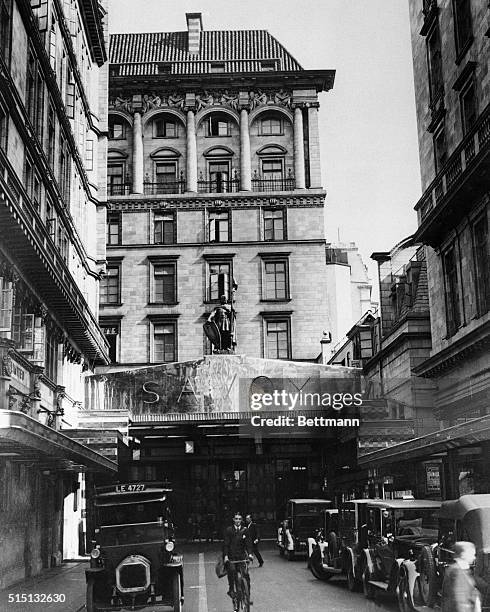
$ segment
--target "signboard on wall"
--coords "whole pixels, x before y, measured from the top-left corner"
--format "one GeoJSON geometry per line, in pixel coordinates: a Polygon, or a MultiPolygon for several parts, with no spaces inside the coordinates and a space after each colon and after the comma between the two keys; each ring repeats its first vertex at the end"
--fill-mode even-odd
{"type": "Polygon", "coordinates": [[[441,490],[440,475],[440,463],[429,463],[425,464],[426,478],[426,492],[429,494],[440,494],[441,490]]]}

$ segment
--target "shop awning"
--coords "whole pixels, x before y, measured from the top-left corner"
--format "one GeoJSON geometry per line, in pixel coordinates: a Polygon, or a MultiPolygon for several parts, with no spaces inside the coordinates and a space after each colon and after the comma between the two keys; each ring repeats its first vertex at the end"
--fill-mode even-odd
{"type": "Polygon", "coordinates": [[[490,415],[481,417],[404,442],[391,447],[367,454],[359,458],[359,465],[370,467],[412,459],[419,459],[449,450],[478,443],[490,439],[490,415]]]}
{"type": "Polygon", "coordinates": [[[0,457],[8,458],[13,461],[31,462],[42,469],[83,472],[102,472],[108,474],[116,474],[118,468],[117,464],[59,432],[38,422],[34,419],[20,412],[5,410],[0,410],[0,457]]]}

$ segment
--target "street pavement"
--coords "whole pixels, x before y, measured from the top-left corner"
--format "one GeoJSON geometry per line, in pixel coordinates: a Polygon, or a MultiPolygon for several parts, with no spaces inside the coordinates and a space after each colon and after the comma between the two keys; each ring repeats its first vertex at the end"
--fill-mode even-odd
{"type": "MultiPolygon", "coordinates": [[[[333,579],[325,583],[315,579],[307,568],[305,558],[290,562],[280,557],[272,542],[266,542],[261,545],[265,564],[259,569],[256,560],[250,570],[252,587],[253,612],[355,612],[397,612],[397,604],[384,593],[380,593],[375,602],[367,600],[362,593],[349,593],[344,579],[333,579]]],[[[85,608],[85,581],[84,570],[88,563],[66,563],[62,567],[50,570],[41,577],[25,581],[0,592],[0,612],[82,612],[85,608]],[[65,595],[66,601],[62,603],[24,603],[8,602],[8,593],[15,595],[27,595],[56,593],[65,595]]],[[[214,567],[220,548],[219,544],[192,543],[183,546],[185,573],[184,577],[185,595],[184,612],[232,612],[231,599],[225,594],[228,588],[226,577],[218,579],[215,574],[214,567]]],[[[153,612],[150,607],[144,612],[153,612]]]]}

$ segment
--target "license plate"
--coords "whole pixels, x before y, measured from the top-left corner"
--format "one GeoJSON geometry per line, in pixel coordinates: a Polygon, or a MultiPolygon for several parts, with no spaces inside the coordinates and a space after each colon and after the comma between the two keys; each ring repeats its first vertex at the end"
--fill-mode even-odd
{"type": "Polygon", "coordinates": [[[138,483],[133,483],[131,484],[124,484],[116,485],[116,492],[137,492],[144,491],[147,485],[138,483]]]}

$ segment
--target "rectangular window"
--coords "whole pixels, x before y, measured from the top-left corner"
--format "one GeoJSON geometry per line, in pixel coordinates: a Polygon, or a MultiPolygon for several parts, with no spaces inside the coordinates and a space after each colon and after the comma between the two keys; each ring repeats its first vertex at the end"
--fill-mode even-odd
{"type": "Polygon", "coordinates": [[[455,247],[453,246],[447,250],[443,256],[444,275],[446,300],[446,308],[447,330],[448,336],[452,336],[460,326],[461,322],[460,309],[460,294],[457,267],[457,259],[455,247]]]}
{"type": "Polygon", "coordinates": [[[108,182],[107,187],[108,195],[124,195],[124,163],[109,163],[107,170],[107,180],[108,182]]]}
{"type": "Polygon", "coordinates": [[[262,175],[263,179],[272,181],[276,180],[280,181],[283,177],[283,161],[279,159],[274,160],[270,159],[263,159],[261,164],[262,166],[262,175]]]}
{"type": "Polygon", "coordinates": [[[230,136],[230,125],[228,121],[224,117],[220,115],[213,115],[209,118],[208,125],[208,136],[212,136],[216,137],[221,136],[230,136]]]}
{"type": "Polygon", "coordinates": [[[160,119],[153,122],[154,129],[154,137],[161,138],[175,138],[178,136],[177,129],[177,124],[172,121],[164,119],[160,119]]]}
{"type": "Polygon", "coordinates": [[[107,245],[117,245],[121,244],[121,217],[120,213],[116,212],[109,212],[107,215],[107,232],[106,239],[107,245]]]}
{"type": "Polygon", "coordinates": [[[8,117],[5,110],[0,105],[0,149],[6,151],[7,147],[7,135],[8,117]]]}
{"type": "Polygon", "coordinates": [[[45,365],[45,373],[48,378],[54,382],[57,382],[58,366],[58,351],[59,345],[56,332],[51,331],[46,334],[46,341],[45,346],[46,350],[45,365]]]}
{"type": "Polygon", "coordinates": [[[230,242],[229,219],[229,211],[209,211],[209,242],[230,242]]]}
{"type": "Polygon", "coordinates": [[[109,121],[109,126],[108,135],[109,139],[125,139],[125,126],[122,121],[118,121],[112,118],[109,121]]]}
{"type": "Polygon", "coordinates": [[[152,361],[154,363],[163,363],[174,362],[177,360],[176,349],[176,322],[172,321],[166,322],[167,321],[155,322],[152,323],[153,342],[152,361]]]}
{"type": "Polygon", "coordinates": [[[478,315],[481,316],[490,310],[490,261],[489,252],[487,211],[473,224],[474,258],[476,287],[478,310],[478,315]]]}
{"type": "Polygon", "coordinates": [[[34,315],[26,312],[22,306],[17,306],[16,304],[13,314],[12,338],[16,343],[16,348],[21,352],[32,352],[34,348],[34,315]]]}
{"type": "Polygon", "coordinates": [[[85,158],[85,166],[87,171],[94,171],[94,141],[91,139],[87,139],[85,145],[86,143],[85,158]]]}
{"type": "Polygon", "coordinates": [[[100,304],[110,304],[114,305],[120,303],[120,265],[108,265],[106,269],[106,273],[100,282],[100,304]]]}
{"type": "Polygon", "coordinates": [[[13,284],[4,277],[0,277],[0,337],[8,337],[11,331],[13,303],[13,284]]]}
{"type": "Polygon", "coordinates": [[[285,239],[285,209],[264,209],[263,213],[264,217],[264,241],[277,241],[285,239]]]}
{"type": "Polygon", "coordinates": [[[448,158],[445,125],[443,122],[442,124],[434,134],[434,153],[436,173],[440,171],[445,164],[448,158]]]}
{"type": "Polygon", "coordinates": [[[262,119],[261,124],[261,135],[282,135],[282,122],[280,118],[273,117],[270,117],[262,119]]]}
{"type": "Polygon", "coordinates": [[[175,213],[171,212],[166,213],[155,213],[154,220],[154,244],[173,244],[176,242],[175,237],[176,232],[175,213]]]}
{"type": "Polygon", "coordinates": [[[470,79],[467,84],[463,88],[460,95],[461,114],[462,116],[463,133],[467,134],[475,123],[477,118],[477,109],[476,96],[475,83],[473,79],[470,79]]]}
{"type": "Polygon", "coordinates": [[[159,194],[174,193],[175,187],[177,180],[177,166],[175,162],[155,162],[155,171],[156,193],[159,194]]]}
{"type": "Polygon", "coordinates": [[[228,298],[231,294],[232,273],[231,268],[231,262],[210,262],[208,269],[208,301],[219,301],[220,295],[224,295],[228,298]]]}
{"type": "Polygon", "coordinates": [[[275,61],[261,61],[260,65],[261,69],[261,71],[274,71],[276,67],[276,65],[275,61]]]}
{"type": "Polygon", "coordinates": [[[48,138],[47,147],[48,145],[47,153],[48,161],[52,169],[54,169],[55,152],[56,136],[56,115],[52,101],[51,103],[50,101],[48,111],[48,138]]]}
{"type": "Polygon", "coordinates": [[[12,5],[11,0],[0,0],[0,55],[7,64],[10,50],[11,28],[12,21],[11,12],[11,7],[12,5]]]}
{"type": "Polygon", "coordinates": [[[472,29],[471,6],[470,0],[453,0],[453,7],[455,27],[456,45],[458,55],[463,52],[472,39],[472,29]]]}
{"type": "Polygon", "coordinates": [[[289,359],[291,354],[290,345],[290,319],[271,319],[265,321],[265,358],[272,359],[289,359]]]}
{"type": "Polygon", "coordinates": [[[429,72],[430,98],[432,104],[443,94],[443,84],[442,61],[441,44],[440,33],[438,23],[435,26],[427,37],[427,48],[429,72]]]}
{"type": "Polygon", "coordinates": [[[120,322],[111,323],[105,322],[101,322],[101,328],[105,338],[109,344],[109,357],[111,363],[116,363],[119,361],[118,357],[119,353],[120,333],[120,322]]]}
{"type": "Polygon", "coordinates": [[[209,161],[208,166],[210,185],[210,191],[217,193],[225,193],[233,190],[230,180],[230,162],[226,160],[224,161],[209,161]]]}
{"type": "Polygon", "coordinates": [[[177,288],[176,279],[176,263],[153,263],[153,289],[152,302],[163,304],[175,304],[177,300],[176,292],[177,288]]]}
{"type": "Polygon", "coordinates": [[[30,122],[34,128],[36,127],[38,94],[37,89],[37,62],[36,57],[32,49],[29,48],[27,61],[26,82],[26,108],[29,115],[30,122]]]}
{"type": "Polygon", "coordinates": [[[264,300],[285,300],[289,298],[288,283],[288,264],[287,260],[277,261],[264,261],[264,300]]]}

